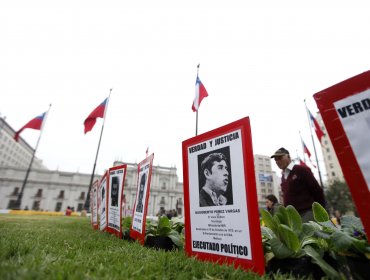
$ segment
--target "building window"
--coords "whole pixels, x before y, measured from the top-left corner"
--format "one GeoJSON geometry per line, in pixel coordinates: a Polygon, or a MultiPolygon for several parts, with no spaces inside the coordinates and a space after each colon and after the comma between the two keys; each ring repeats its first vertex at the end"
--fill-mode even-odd
{"type": "Polygon", "coordinates": [[[33,203],[32,210],[36,210],[36,211],[40,210],[40,201],[34,201],[33,203]]]}
{"type": "Polygon", "coordinates": [[[56,203],[55,212],[60,212],[62,207],[62,202],[58,202],[56,203]]]}
{"type": "Polygon", "coordinates": [[[158,204],[162,205],[165,205],[165,197],[161,197],[160,203],[158,204]]]}
{"type": "Polygon", "coordinates": [[[16,205],[17,200],[9,200],[8,206],[7,209],[14,209],[16,205]]]}
{"type": "Polygon", "coordinates": [[[85,192],[81,192],[79,199],[80,200],[84,200],[85,198],[85,192]]]}
{"type": "Polygon", "coordinates": [[[19,187],[15,187],[11,195],[12,196],[14,196],[18,195],[19,189],[19,187]]]}
{"type": "Polygon", "coordinates": [[[38,198],[42,197],[42,189],[38,189],[37,193],[36,193],[35,197],[39,197],[38,198]]]}
{"type": "Polygon", "coordinates": [[[83,203],[79,203],[77,209],[78,212],[81,212],[83,209],[83,203]]]}
{"type": "Polygon", "coordinates": [[[60,199],[64,199],[64,190],[61,190],[57,198],[60,199]]]}
{"type": "Polygon", "coordinates": [[[163,182],[162,185],[161,189],[162,187],[162,190],[164,190],[166,189],[166,182],[163,182]]]}
{"type": "Polygon", "coordinates": [[[177,201],[178,206],[179,205],[183,205],[183,203],[182,198],[178,198],[177,201]]]}
{"type": "Polygon", "coordinates": [[[183,205],[182,198],[178,198],[176,204],[176,208],[177,214],[181,216],[182,214],[182,207],[183,205]]]}

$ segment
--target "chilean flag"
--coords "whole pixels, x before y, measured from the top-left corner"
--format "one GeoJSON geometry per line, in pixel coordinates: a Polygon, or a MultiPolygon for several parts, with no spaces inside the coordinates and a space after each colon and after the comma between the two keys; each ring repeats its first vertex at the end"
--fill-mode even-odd
{"type": "Polygon", "coordinates": [[[304,153],[306,153],[309,158],[311,158],[311,154],[304,142],[302,138],[301,139],[302,145],[304,153]]]}
{"type": "Polygon", "coordinates": [[[90,131],[91,131],[95,124],[97,118],[104,118],[104,114],[107,103],[108,98],[106,98],[99,106],[94,109],[86,119],[84,122],[84,132],[85,134],[90,131]]]}
{"type": "Polygon", "coordinates": [[[29,128],[37,130],[41,130],[42,124],[46,114],[46,112],[44,112],[44,113],[38,116],[31,120],[26,124],[19,130],[15,133],[14,138],[14,140],[18,142],[20,133],[24,130],[24,129],[29,128]]]}
{"type": "Polygon", "coordinates": [[[305,144],[302,138],[301,139],[301,140],[303,148],[304,153],[306,153],[311,163],[314,168],[317,168],[315,164],[313,163],[311,158],[311,154],[309,150],[305,144]]]}
{"type": "Polygon", "coordinates": [[[308,110],[311,122],[311,125],[314,127],[315,131],[316,134],[320,142],[321,142],[321,140],[324,135],[324,133],[320,127],[320,125],[319,124],[310,111],[310,110],[306,109],[308,110]]]}
{"type": "Polygon", "coordinates": [[[206,89],[201,81],[197,74],[196,83],[195,92],[195,96],[192,107],[193,112],[194,112],[198,111],[200,104],[203,99],[204,98],[208,96],[206,89]]]}
{"type": "Polygon", "coordinates": [[[299,165],[304,166],[309,168],[303,160],[299,157],[298,156],[299,165]]]}

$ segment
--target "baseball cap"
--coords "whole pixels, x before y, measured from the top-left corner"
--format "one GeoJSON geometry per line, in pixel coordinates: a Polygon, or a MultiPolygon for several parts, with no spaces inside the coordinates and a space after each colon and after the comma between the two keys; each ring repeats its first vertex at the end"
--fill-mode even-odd
{"type": "Polygon", "coordinates": [[[273,158],[285,155],[286,154],[290,155],[289,154],[289,151],[282,147],[280,148],[270,157],[273,158]]]}

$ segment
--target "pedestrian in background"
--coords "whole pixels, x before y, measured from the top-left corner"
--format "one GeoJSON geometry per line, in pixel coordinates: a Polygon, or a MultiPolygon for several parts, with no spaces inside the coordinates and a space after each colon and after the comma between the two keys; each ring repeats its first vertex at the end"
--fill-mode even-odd
{"type": "Polygon", "coordinates": [[[297,165],[291,160],[288,150],[282,147],[275,152],[270,158],[274,158],[277,165],[282,171],[281,187],[283,194],[283,200],[284,206],[293,205],[302,217],[303,222],[314,220],[313,216],[312,207],[313,202],[318,202],[325,208],[325,199],[323,190],[315,178],[311,170],[307,166],[297,165]]]}
{"type": "Polygon", "coordinates": [[[266,196],[266,207],[268,211],[269,211],[271,215],[274,215],[278,210],[279,206],[281,206],[281,205],[278,201],[278,200],[275,195],[274,195],[271,194],[266,196]]]}

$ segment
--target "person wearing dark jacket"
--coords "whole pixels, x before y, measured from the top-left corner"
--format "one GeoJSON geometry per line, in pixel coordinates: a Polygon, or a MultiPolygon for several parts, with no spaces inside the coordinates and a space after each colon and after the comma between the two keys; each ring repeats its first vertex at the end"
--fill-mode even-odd
{"type": "Polygon", "coordinates": [[[279,148],[270,158],[274,158],[277,165],[282,171],[282,176],[281,187],[283,194],[283,200],[284,206],[293,205],[301,216],[303,222],[307,222],[313,220],[312,206],[313,202],[318,202],[325,208],[325,199],[323,190],[315,178],[309,167],[294,164],[290,157],[288,150],[284,148],[279,148]]]}
{"type": "Polygon", "coordinates": [[[271,215],[275,215],[273,214],[277,213],[279,206],[281,206],[281,205],[278,201],[278,200],[275,195],[274,195],[271,194],[266,196],[266,207],[268,211],[269,211],[271,215]]]}

